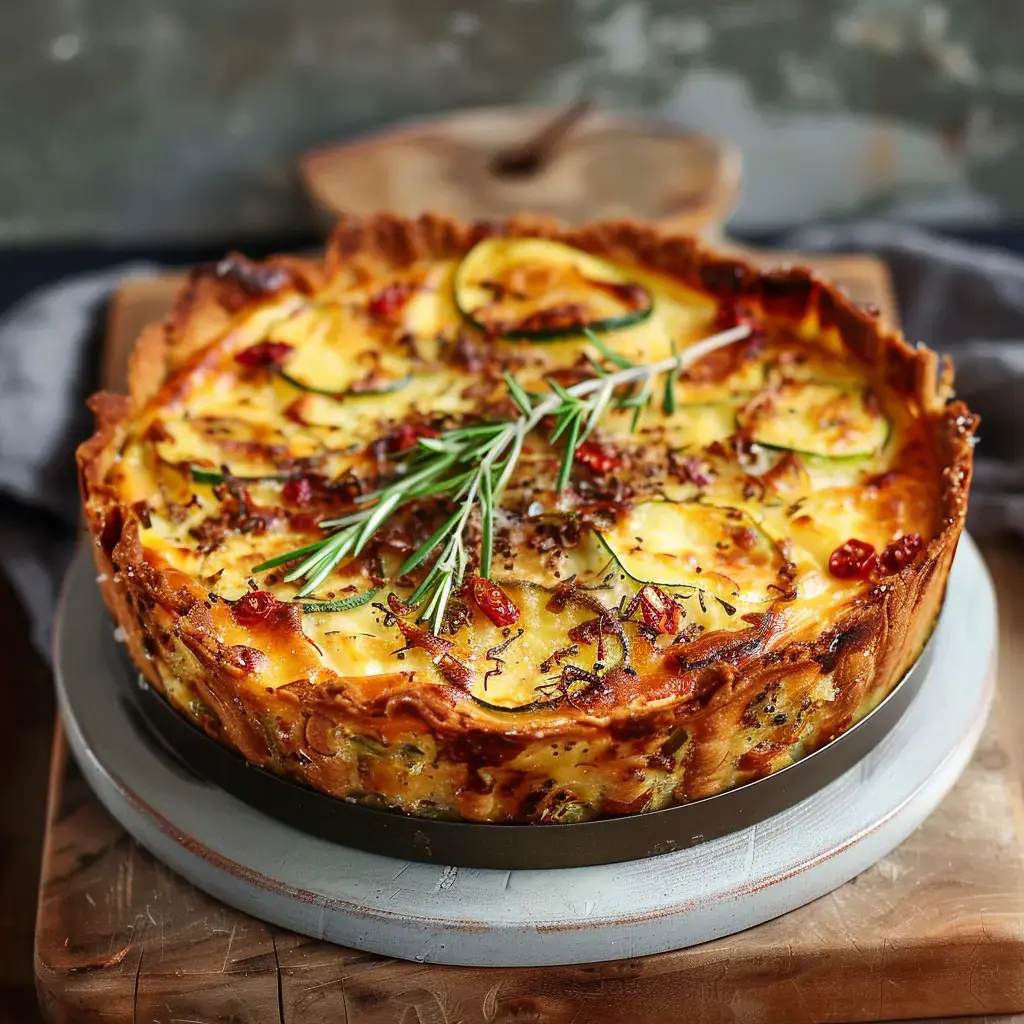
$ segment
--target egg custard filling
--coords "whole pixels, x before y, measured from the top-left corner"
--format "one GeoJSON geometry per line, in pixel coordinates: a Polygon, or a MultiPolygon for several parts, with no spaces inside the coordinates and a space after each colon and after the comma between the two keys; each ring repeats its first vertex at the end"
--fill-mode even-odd
{"type": "Polygon", "coordinates": [[[884,698],[919,652],[935,620],[966,505],[974,417],[951,397],[951,373],[805,270],[766,272],[628,223],[567,232],[537,222],[514,222],[497,231],[429,217],[413,222],[384,217],[338,228],[324,263],[283,258],[256,265],[236,256],[196,272],[168,321],[146,331],[135,353],[130,397],[96,396],[99,431],[79,452],[84,501],[106,598],[144,675],[180,712],[251,761],[337,796],[419,815],[486,821],[563,822],[656,809],[711,794],[784,767],[845,730],[884,698]]]}

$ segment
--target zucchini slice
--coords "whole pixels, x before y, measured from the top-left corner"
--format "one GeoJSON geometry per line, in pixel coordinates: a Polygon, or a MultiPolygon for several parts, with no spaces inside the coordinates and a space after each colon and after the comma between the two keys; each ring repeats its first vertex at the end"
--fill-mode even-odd
{"type": "Polygon", "coordinates": [[[285,465],[270,464],[265,470],[254,463],[245,468],[229,459],[220,459],[214,466],[209,458],[202,461],[196,459],[165,463],[178,471],[187,470],[193,482],[216,485],[223,482],[225,466],[233,478],[242,482],[267,483],[282,483],[309,475],[315,475],[329,480],[339,478],[349,470],[359,449],[348,447],[339,449],[325,448],[319,453],[288,461],[285,465]]]}
{"type": "Polygon", "coordinates": [[[335,398],[357,398],[363,396],[376,396],[390,394],[400,390],[412,381],[412,375],[391,379],[366,378],[357,385],[346,389],[316,386],[304,379],[282,370],[279,374],[286,382],[303,391],[335,398]]]}
{"type": "Polygon", "coordinates": [[[552,709],[560,703],[556,700],[535,700],[525,704],[512,706],[499,705],[491,703],[477,696],[470,691],[469,696],[480,707],[492,713],[507,714],[517,714],[542,711],[552,709]]]}
{"type": "Polygon", "coordinates": [[[408,349],[388,343],[358,316],[345,307],[336,304],[311,306],[274,329],[273,338],[291,345],[294,349],[278,372],[281,379],[304,391],[338,398],[353,395],[388,394],[404,386],[412,374],[413,362],[408,349]]]}
{"type": "Polygon", "coordinates": [[[687,502],[650,501],[636,505],[609,530],[598,532],[599,539],[624,573],[638,584],[650,583],[685,596],[704,591],[727,602],[760,603],[773,599],[769,585],[774,583],[784,560],[776,545],[748,514],[740,509],[687,502]]]}
{"type": "Polygon", "coordinates": [[[637,324],[651,315],[654,300],[650,292],[617,267],[565,244],[543,239],[492,238],[481,241],[469,251],[456,270],[453,283],[455,304],[462,316],[488,336],[516,340],[543,341],[579,337],[585,329],[601,333],[637,324]]]}
{"type": "Polygon", "coordinates": [[[355,358],[353,354],[325,345],[306,345],[299,349],[279,372],[281,378],[289,384],[303,391],[336,398],[390,394],[406,386],[412,379],[409,369],[409,360],[393,353],[380,352],[371,365],[366,359],[355,358]]]}
{"type": "MultiPolygon", "coordinates": [[[[216,485],[224,482],[224,475],[222,471],[192,464],[189,468],[192,481],[198,483],[216,485]]],[[[254,475],[237,475],[232,473],[233,478],[242,482],[279,482],[289,480],[295,474],[283,473],[278,473],[254,475]]]]}
{"type": "Polygon", "coordinates": [[[784,382],[776,389],[758,395],[738,413],[738,421],[749,433],[753,441],[767,448],[832,459],[858,459],[870,456],[883,448],[889,438],[890,424],[868,392],[860,388],[839,384],[792,380],[784,382]]]}
{"type": "Polygon", "coordinates": [[[294,460],[304,460],[319,454],[322,443],[318,439],[300,435],[296,428],[289,427],[289,433],[260,421],[227,416],[202,416],[178,421],[165,430],[165,436],[154,444],[156,455],[163,463],[191,473],[194,481],[202,483],[219,483],[222,478],[221,467],[227,465],[233,475],[240,479],[263,480],[284,479],[295,473],[286,473],[274,462],[283,450],[289,451],[294,460]]]}

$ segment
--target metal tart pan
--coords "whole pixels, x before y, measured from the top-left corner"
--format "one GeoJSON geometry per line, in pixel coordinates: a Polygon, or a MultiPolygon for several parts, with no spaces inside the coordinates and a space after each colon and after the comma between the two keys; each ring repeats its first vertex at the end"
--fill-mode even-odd
{"type": "MultiPolygon", "coordinates": [[[[571,824],[499,824],[426,819],[337,799],[247,763],[240,755],[216,742],[174,710],[161,694],[147,685],[113,637],[113,629],[93,612],[90,625],[102,634],[111,666],[110,683],[128,712],[148,734],[149,740],[185,770],[279,821],[314,836],[369,852],[436,864],[508,870],[577,867],[634,860],[677,851],[745,829],[805,800],[856,766],[894,728],[918,692],[933,660],[934,635],[901,681],[879,705],[847,731],[809,755],[779,771],[710,797],[656,811],[571,824]]],[[[68,594],[65,614],[77,615],[79,603],[98,604],[98,597],[74,577],[68,594]]]]}
{"type": "MultiPolygon", "coordinates": [[[[87,780],[107,810],[151,853],[205,892],[249,914],[310,936],[382,955],[432,963],[502,967],[594,963],[683,948],[743,930],[818,898],[877,862],[925,820],[967,764],[985,722],[993,692],[996,621],[993,587],[976,548],[965,535],[952,567],[945,606],[932,639],[932,665],[910,681],[921,690],[878,744],[848,771],[801,801],[762,821],[757,805],[742,830],[659,856],[583,867],[494,870],[419,862],[411,849],[399,858],[357,849],[358,835],[343,835],[346,846],[284,823],[201,777],[155,737],[131,691],[136,676],[126,670],[94,582],[95,571],[86,551],[72,571],[57,624],[55,655],[57,693],[67,741],[87,780]]],[[[507,826],[501,834],[546,835],[557,827],[507,826]]],[[[579,836],[596,834],[591,826],[563,826],[579,836]]],[[[465,836],[483,835],[474,824],[465,836]]],[[[895,692],[906,700],[910,687],[895,692]]]]}

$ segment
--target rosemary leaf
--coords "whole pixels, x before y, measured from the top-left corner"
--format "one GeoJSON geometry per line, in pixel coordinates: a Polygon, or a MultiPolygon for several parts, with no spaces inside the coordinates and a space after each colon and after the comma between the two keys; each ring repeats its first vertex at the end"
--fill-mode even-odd
{"type": "Polygon", "coordinates": [[[444,617],[450,595],[453,588],[453,574],[449,568],[446,572],[443,568],[438,578],[437,588],[427,608],[420,617],[419,621],[429,621],[431,632],[439,636],[444,623],[444,617]]]}
{"type": "Polygon", "coordinates": [[[408,603],[413,606],[418,606],[429,592],[439,576],[441,571],[436,563],[430,570],[419,586],[410,597],[408,603]]]}
{"type": "Polygon", "coordinates": [[[451,450],[450,443],[445,441],[444,439],[422,436],[417,439],[418,448],[424,449],[429,452],[447,453],[451,450]]]}
{"type": "Polygon", "coordinates": [[[417,568],[444,539],[450,532],[462,514],[462,509],[458,508],[433,535],[411,554],[398,570],[398,576],[403,576],[417,568]]]}
{"type": "Polygon", "coordinates": [[[584,328],[583,333],[587,339],[604,357],[615,365],[623,369],[635,368],[637,364],[611,349],[598,334],[589,328],[584,328]]]}
{"type": "Polygon", "coordinates": [[[402,503],[404,495],[400,493],[394,493],[382,498],[362,526],[356,540],[354,553],[358,554],[379,526],[383,524],[397,506],[402,503]]]}
{"type": "Polygon", "coordinates": [[[643,383],[638,394],[631,404],[634,409],[630,424],[630,433],[636,432],[640,417],[649,403],[652,385],[652,378],[647,378],[643,383]]]}
{"type": "MultiPolygon", "coordinates": [[[[676,388],[679,372],[677,368],[670,369],[666,376],[665,389],[662,408],[665,416],[670,416],[675,414],[676,410],[676,388]]],[[[671,349],[673,356],[678,356],[678,349],[674,338],[671,343],[671,349]]]]}
{"type": "Polygon", "coordinates": [[[520,428],[516,430],[511,442],[512,447],[501,466],[501,474],[492,490],[494,497],[500,496],[512,475],[518,463],[521,453],[526,433],[524,429],[520,428]]]}
{"type": "Polygon", "coordinates": [[[578,407],[574,405],[567,408],[563,415],[559,416],[553,429],[549,437],[549,443],[555,444],[567,430],[571,424],[573,420],[577,417],[578,407]]]}
{"type": "Polygon", "coordinates": [[[347,553],[344,549],[348,540],[348,534],[344,531],[334,535],[326,540],[315,552],[284,576],[284,581],[292,582],[303,577],[317,566],[324,560],[333,560],[335,566],[347,553]]]}
{"type": "Polygon", "coordinates": [[[415,497],[420,498],[449,493],[459,490],[468,481],[473,477],[475,471],[469,470],[461,474],[443,479],[432,484],[417,488],[415,492],[415,497]]]}
{"type": "Polygon", "coordinates": [[[321,550],[331,538],[325,538],[304,546],[290,551],[265,561],[253,567],[251,572],[263,572],[278,567],[304,555],[321,550]]]}
{"type": "MultiPolygon", "coordinates": [[[[365,511],[359,511],[337,519],[320,521],[319,526],[322,528],[337,528],[351,525],[355,523],[363,521],[365,517],[365,511]]],[[[324,541],[320,541],[315,544],[309,546],[310,549],[322,545],[324,541]]]]}
{"type": "Polygon", "coordinates": [[[587,438],[593,431],[606,410],[608,405],[612,398],[614,389],[610,386],[605,386],[595,393],[592,403],[592,407],[585,426],[579,439],[580,443],[587,438]]]}
{"type": "Polygon", "coordinates": [[[579,415],[573,415],[570,420],[567,433],[563,457],[556,484],[556,490],[559,494],[563,493],[570,477],[575,458],[575,454],[579,439],[580,427],[580,419],[579,415]]]}
{"type": "Polygon", "coordinates": [[[529,395],[507,370],[503,376],[509,391],[510,395],[515,403],[525,416],[529,416],[532,411],[532,404],[529,395]]]}
{"type": "Polygon", "coordinates": [[[345,612],[369,603],[377,593],[377,589],[372,589],[366,592],[342,599],[325,601],[317,600],[299,602],[304,612],[321,613],[345,612]]]}
{"type": "Polygon", "coordinates": [[[546,378],[546,382],[553,392],[566,403],[574,404],[574,397],[558,381],[553,378],[546,378]]]}
{"type": "Polygon", "coordinates": [[[480,564],[480,575],[486,578],[490,576],[493,548],[494,508],[493,477],[489,470],[483,476],[481,482],[481,496],[480,505],[481,527],[480,564]]]}

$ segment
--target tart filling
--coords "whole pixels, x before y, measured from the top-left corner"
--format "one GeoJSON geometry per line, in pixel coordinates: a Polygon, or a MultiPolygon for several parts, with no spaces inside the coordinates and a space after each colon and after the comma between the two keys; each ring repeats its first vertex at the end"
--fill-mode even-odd
{"type": "Polygon", "coordinates": [[[416,222],[383,219],[339,228],[324,264],[282,259],[259,265],[235,257],[198,272],[168,322],[144,334],[134,358],[131,399],[97,396],[98,434],[79,451],[83,494],[106,598],[142,671],[182,713],[251,760],[336,795],[413,813],[493,821],[568,821],[649,810],[710,794],[783,767],[846,729],[887,694],[921,648],[936,616],[965,509],[974,418],[951,398],[949,372],[803,270],[766,274],[632,224],[570,232],[519,221],[495,235],[432,217],[416,222]]]}

